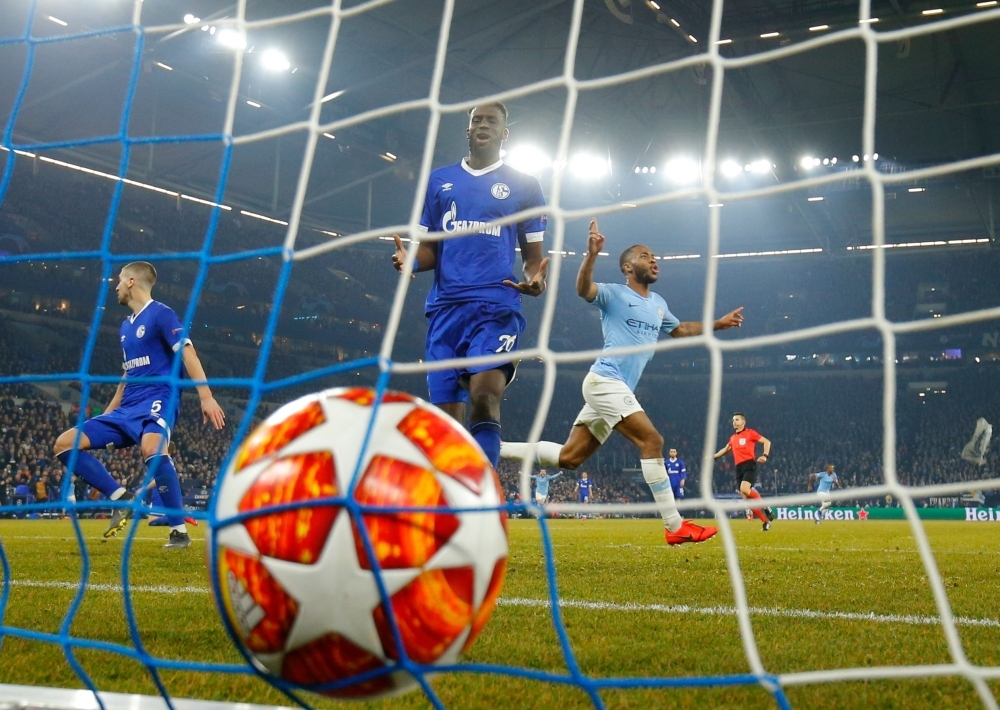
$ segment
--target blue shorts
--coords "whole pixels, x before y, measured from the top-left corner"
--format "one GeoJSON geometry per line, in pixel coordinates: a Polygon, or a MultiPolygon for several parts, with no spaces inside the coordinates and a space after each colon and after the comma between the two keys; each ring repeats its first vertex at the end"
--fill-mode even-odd
{"type": "Polygon", "coordinates": [[[114,409],[84,422],[81,429],[90,441],[91,449],[101,449],[112,443],[117,448],[123,448],[139,444],[144,433],[153,433],[165,435],[168,442],[176,416],[177,405],[170,406],[169,393],[154,399],[144,400],[114,409]]]}
{"type": "Polygon", "coordinates": [[[581,491],[579,495],[579,502],[582,503],[589,503],[590,501],[590,495],[591,494],[587,493],[586,494],[581,491]]]}
{"type": "MultiPolygon", "coordinates": [[[[525,328],[525,321],[519,310],[509,306],[486,302],[462,302],[438,307],[428,314],[428,327],[425,351],[425,360],[432,362],[461,357],[472,357],[516,351],[518,338],[525,328]]],[[[513,362],[503,365],[487,364],[465,368],[431,371],[426,375],[431,404],[468,402],[468,380],[471,374],[496,369],[504,370],[508,384],[513,378],[516,367],[513,362]]]]}
{"type": "Polygon", "coordinates": [[[669,477],[670,483],[674,497],[677,498],[683,498],[683,491],[681,487],[681,482],[682,478],[678,475],[670,474],[669,477]]]}

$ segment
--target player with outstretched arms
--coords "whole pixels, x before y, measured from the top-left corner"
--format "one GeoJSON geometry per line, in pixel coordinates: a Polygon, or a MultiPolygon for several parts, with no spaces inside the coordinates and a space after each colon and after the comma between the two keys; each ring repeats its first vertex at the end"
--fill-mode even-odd
{"type": "Polygon", "coordinates": [[[827,463],[823,472],[810,473],[808,488],[811,492],[815,488],[822,501],[819,509],[817,513],[815,522],[818,524],[822,523],[823,517],[826,510],[832,506],[832,502],[828,496],[833,487],[841,488],[841,484],[835,470],[835,465],[831,463],[827,463]]]}
{"type": "MultiPolygon", "coordinates": [[[[123,378],[105,412],[84,422],[80,430],[72,427],[57,438],[54,449],[56,457],[67,467],[74,445],[79,449],[73,473],[113,501],[129,502],[135,496],[112,478],[98,458],[82,452],[114,445],[117,449],[139,445],[147,465],[153,467],[156,484],[165,507],[179,511],[183,508],[181,490],[177,473],[167,449],[178,405],[172,401],[170,384],[164,383],[143,383],[143,378],[170,376],[174,354],[180,348],[185,371],[191,379],[205,381],[206,374],[190,340],[181,336],[183,328],[174,310],[150,297],[157,271],[149,262],[133,262],[122,268],[116,290],[118,302],[133,311],[121,325],[119,334],[123,357],[123,378]]],[[[204,420],[221,430],[226,416],[206,383],[197,386],[204,420]]],[[[167,548],[184,548],[190,545],[183,514],[174,512],[166,517],[170,529],[167,548]]],[[[124,528],[133,513],[132,507],[116,508],[104,536],[108,539],[124,528]]]]}
{"type": "Polygon", "coordinates": [[[665,463],[672,491],[675,499],[684,497],[684,485],[686,481],[687,469],[684,461],[678,458],[678,452],[676,448],[671,448],[668,453],[668,458],[665,463]]]}
{"type": "MultiPolygon", "coordinates": [[[[544,292],[548,258],[543,258],[544,216],[537,215],[513,224],[500,225],[497,221],[517,212],[545,205],[538,180],[503,163],[499,149],[508,136],[506,107],[497,101],[473,107],[467,132],[469,155],[458,163],[431,172],[419,229],[425,232],[473,231],[465,236],[418,244],[413,272],[434,271],[434,280],[424,308],[428,321],[425,356],[429,362],[515,351],[525,324],[521,311],[521,295],[538,296],[544,292]],[[513,272],[519,245],[523,262],[523,281],[517,281],[513,272]]],[[[501,439],[500,408],[503,392],[515,375],[514,362],[430,371],[427,376],[430,401],[464,424],[469,402],[469,430],[494,466],[498,463],[501,439]]],[[[393,265],[400,270],[408,254],[397,235],[393,265]]]]}
{"type": "Polygon", "coordinates": [[[548,502],[549,486],[551,482],[562,475],[561,471],[549,477],[546,469],[541,469],[537,475],[532,475],[531,478],[536,482],[535,497],[535,502],[539,505],[543,505],[548,502]]]}
{"type": "MultiPolygon", "coordinates": [[[[652,492],[664,522],[666,542],[671,545],[707,540],[718,532],[716,527],[703,527],[683,519],[677,510],[662,452],[664,441],[635,397],[634,390],[653,350],[624,356],[602,356],[595,361],[582,386],[585,404],[575,421],[566,443],[538,442],[535,463],[575,470],[603,444],[613,431],[617,431],[639,447],[643,475],[652,492]]],[[[643,245],[634,245],[624,250],[619,257],[619,266],[626,279],[624,284],[601,284],[593,282],[593,271],[599,252],[604,249],[605,237],[599,233],[597,222],[592,220],[587,251],[578,273],[576,284],[578,295],[600,308],[605,350],[625,346],[655,344],[661,331],[675,338],[702,334],[701,322],[681,322],[671,314],[663,298],[649,290],[658,277],[658,267],[652,249],[643,245]]],[[[504,442],[501,453],[504,458],[524,459],[529,449],[529,444],[504,442]]],[[[739,327],[743,320],[741,307],[714,322],[714,330],[739,327]]]]}
{"type": "MultiPolygon", "coordinates": [[[[736,468],[736,475],[739,492],[744,499],[761,499],[760,493],[753,488],[757,481],[757,464],[767,462],[772,442],[754,430],[746,428],[747,418],[741,411],[733,414],[732,423],[734,432],[726,446],[715,454],[714,458],[719,459],[732,451],[736,468]],[[759,458],[756,454],[756,445],[759,441],[764,448],[759,458]]],[[[762,531],[768,531],[774,518],[772,508],[759,509],[753,508],[752,513],[763,522],[762,531]]]]}

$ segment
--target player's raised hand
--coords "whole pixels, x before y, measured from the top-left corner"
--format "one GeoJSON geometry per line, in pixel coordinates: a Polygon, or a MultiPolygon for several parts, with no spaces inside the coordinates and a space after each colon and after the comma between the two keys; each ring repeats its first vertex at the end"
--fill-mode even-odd
{"type": "Polygon", "coordinates": [[[509,280],[504,280],[503,283],[517,290],[524,295],[534,296],[538,296],[542,294],[546,287],[547,268],[551,258],[547,257],[540,262],[538,269],[530,281],[517,283],[509,280]]]}
{"type": "MultiPolygon", "coordinates": [[[[408,252],[404,247],[399,235],[394,234],[393,237],[395,244],[395,251],[392,257],[392,261],[395,269],[401,272],[407,256],[408,252]]],[[[415,275],[411,273],[411,278],[415,278],[415,275]]]]}
{"type": "Polygon", "coordinates": [[[214,397],[208,397],[201,400],[201,408],[203,415],[203,423],[211,422],[216,430],[221,430],[225,424],[225,413],[214,397]]]}
{"type": "Polygon", "coordinates": [[[603,249],[605,245],[605,237],[599,233],[597,219],[592,219],[589,226],[588,249],[588,254],[592,257],[596,257],[603,249]]]}
{"type": "Polygon", "coordinates": [[[717,330],[726,329],[736,327],[740,327],[744,319],[742,313],[743,307],[738,308],[719,319],[717,330]]]}

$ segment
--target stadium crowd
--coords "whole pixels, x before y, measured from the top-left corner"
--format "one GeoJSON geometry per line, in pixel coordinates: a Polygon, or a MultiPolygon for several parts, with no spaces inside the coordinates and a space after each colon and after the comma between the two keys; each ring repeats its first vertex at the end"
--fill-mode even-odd
{"type": "MultiPolygon", "coordinates": [[[[716,447],[721,448],[730,434],[729,414],[746,411],[750,425],[775,442],[769,463],[761,468],[760,487],[765,494],[804,492],[809,474],[832,462],[846,487],[882,483],[881,344],[871,335],[843,334],[800,346],[817,354],[797,356],[793,347],[727,355],[725,384],[716,447]]],[[[398,277],[389,264],[389,245],[377,243],[336,250],[296,263],[283,300],[265,374],[267,382],[294,377],[376,354],[398,277]]],[[[990,478],[1000,469],[995,452],[981,468],[958,458],[979,416],[998,421],[997,358],[952,361],[939,358],[945,336],[934,333],[899,335],[899,351],[923,349],[919,364],[901,355],[896,442],[899,481],[911,485],[990,478]],[[948,382],[946,391],[910,389],[908,385],[922,379],[948,382]]],[[[7,262],[0,280],[0,375],[77,373],[102,284],[100,262],[93,260],[7,262]]],[[[36,173],[20,166],[0,208],[1,248],[21,254],[94,250],[101,242],[112,186],[44,165],[36,173]]],[[[211,266],[190,328],[209,378],[250,378],[257,369],[281,259],[256,256],[211,266]]],[[[720,273],[718,304],[748,306],[742,337],[868,314],[868,277],[844,260],[789,273],[781,260],[755,262],[759,279],[731,279],[720,273]]],[[[22,382],[0,385],[0,497],[23,485],[35,496],[58,488],[63,468],[51,459],[51,440],[77,420],[62,389],[82,387],[72,380],[45,389],[22,382]]],[[[687,491],[699,491],[707,393],[707,357],[693,350],[661,353],[650,363],[636,393],[669,447],[677,447],[688,468],[687,491]]],[[[208,223],[207,209],[142,191],[125,191],[110,244],[116,253],[159,253],[200,249],[208,223]]],[[[887,276],[887,314],[905,320],[929,298],[927,289],[915,295],[914,283],[954,272],[952,289],[943,289],[946,306],[954,311],[994,305],[997,258],[993,250],[936,255],[887,276]]],[[[195,406],[185,406],[174,434],[178,470],[187,489],[210,489],[231,442],[232,429],[216,434],[201,425],[195,406]]],[[[637,450],[620,436],[613,436],[584,467],[594,480],[597,501],[648,500],[649,493],[641,479],[637,450]]],[[[572,294],[572,279],[563,279],[550,345],[559,350],[599,347],[600,329],[596,310],[572,294]]],[[[526,360],[503,405],[503,437],[524,441],[537,410],[541,367],[526,360]]],[[[213,246],[218,254],[280,245],[285,230],[241,215],[222,214],[213,246]]],[[[542,438],[563,442],[581,405],[582,366],[562,367],[542,438]]],[[[423,355],[423,300],[431,280],[421,277],[411,284],[392,357],[415,360],[423,355]]],[[[121,372],[115,337],[124,313],[108,293],[87,372],[115,377],[121,372]]],[[[200,264],[194,260],[163,260],[154,296],[185,312],[200,264]]],[[[681,319],[698,317],[702,277],[680,265],[666,273],[658,287],[681,319]]],[[[270,393],[259,414],[308,391],[336,385],[374,384],[376,371],[370,368],[331,374],[270,393]]],[[[104,452],[112,475],[130,486],[145,470],[136,452],[104,452]]],[[[526,300],[524,346],[533,345],[543,299],[526,300]]],[[[731,459],[713,466],[713,489],[720,494],[734,491],[731,459]]],[[[550,489],[550,500],[572,500],[578,472],[566,472],[550,489]]],[[[970,347],[985,343],[981,330],[952,331],[947,336],[970,347]]],[[[92,384],[90,406],[104,407],[115,385],[92,384]]],[[[500,473],[506,492],[517,494],[517,465],[503,464],[500,473]]],[[[217,396],[235,404],[249,398],[247,388],[226,387],[215,389],[217,396]]],[[[422,394],[423,377],[393,377],[393,387],[422,394]]],[[[598,266],[600,280],[618,279],[612,260],[598,266]]],[[[303,243],[327,238],[305,229],[303,243]]]]}

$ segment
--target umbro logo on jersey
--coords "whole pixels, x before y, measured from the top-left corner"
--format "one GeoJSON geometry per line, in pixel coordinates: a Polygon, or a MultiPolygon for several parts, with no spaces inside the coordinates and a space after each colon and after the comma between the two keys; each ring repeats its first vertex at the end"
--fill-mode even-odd
{"type": "Polygon", "coordinates": [[[146,330],[144,325],[140,325],[136,331],[136,336],[137,338],[141,338],[145,335],[146,330]]]}
{"type": "Polygon", "coordinates": [[[452,189],[453,185],[452,183],[445,183],[443,184],[442,184],[440,189],[442,192],[445,191],[449,191],[452,189]]]}
{"type": "Polygon", "coordinates": [[[123,342],[124,342],[126,338],[127,337],[123,335],[120,337],[120,341],[123,342]]]}
{"type": "Polygon", "coordinates": [[[509,186],[504,183],[495,183],[491,189],[491,193],[496,199],[503,200],[508,198],[511,193],[509,186]]]}

